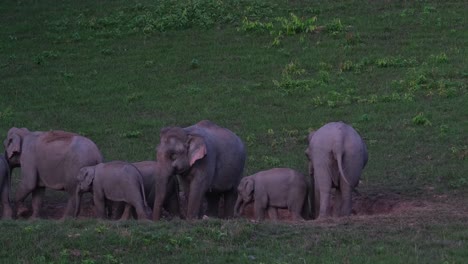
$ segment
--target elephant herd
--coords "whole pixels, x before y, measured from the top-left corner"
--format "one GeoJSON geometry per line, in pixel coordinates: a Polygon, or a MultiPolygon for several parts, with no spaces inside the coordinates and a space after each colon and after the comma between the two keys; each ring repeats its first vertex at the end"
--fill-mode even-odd
{"type": "Polygon", "coordinates": [[[229,218],[240,216],[246,205],[253,202],[256,220],[264,220],[266,212],[271,219],[277,219],[278,208],[289,209],[293,220],[329,217],[331,212],[333,216],[345,216],[351,213],[351,194],[357,184],[368,157],[366,145],[357,132],[350,126],[342,122],[330,122],[308,136],[309,143],[305,153],[309,161],[309,174],[312,179],[313,186],[308,185],[306,177],[298,171],[287,168],[275,168],[244,177],[243,173],[246,159],[246,149],[241,139],[230,130],[205,120],[188,127],[167,127],[160,130],[160,142],[156,149],[156,161],[146,161],[131,163],[120,161],[105,162],[99,148],[89,139],[74,133],[61,131],[33,132],[25,128],[10,128],[4,141],[5,155],[0,157],[0,194],[3,209],[2,218],[17,218],[30,210],[23,202],[31,194],[32,219],[39,217],[42,199],[46,188],[68,192],[68,201],[63,217],[77,217],[80,212],[82,195],[86,192],[92,193],[96,217],[127,219],[131,218],[159,220],[164,210],[172,215],[188,219],[197,219],[203,216],[229,218]],[[17,167],[21,167],[21,179],[17,187],[14,208],[10,202],[11,171],[17,167]],[[180,205],[179,186],[186,198],[185,206],[180,205]],[[335,188],[333,206],[329,203],[335,188]]]}

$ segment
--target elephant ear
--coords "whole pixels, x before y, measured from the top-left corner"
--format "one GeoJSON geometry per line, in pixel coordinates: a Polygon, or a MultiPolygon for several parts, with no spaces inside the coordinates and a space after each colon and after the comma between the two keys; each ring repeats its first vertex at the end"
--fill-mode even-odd
{"type": "Polygon", "coordinates": [[[6,140],[8,140],[6,148],[7,155],[8,159],[10,159],[15,155],[17,155],[21,153],[21,138],[18,134],[14,133],[6,140]]]}
{"type": "Polygon", "coordinates": [[[95,177],[95,170],[90,168],[87,168],[84,176],[83,183],[86,186],[91,186],[95,177]]]}
{"type": "Polygon", "coordinates": [[[255,185],[254,187],[254,180],[251,178],[249,178],[244,181],[246,181],[245,186],[245,190],[247,195],[251,195],[253,193],[255,185]]]}
{"type": "Polygon", "coordinates": [[[188,142],[188,153],[190,164],[191,167],[196,161],[201,159],[205,157],[207,153],[207,150],[206,145],[204,140],[201,136],[193,135],[189,135],[188,142]]]}

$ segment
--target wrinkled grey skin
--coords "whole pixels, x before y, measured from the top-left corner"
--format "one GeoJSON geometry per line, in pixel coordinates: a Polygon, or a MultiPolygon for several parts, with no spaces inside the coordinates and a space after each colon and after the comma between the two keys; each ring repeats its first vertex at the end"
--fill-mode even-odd
{"type": "Polygon", "coordinates": [[[10,174],[10,167],[4,155],[0,155],[0,194],[2,205],[3,210],[2,214],[2,218],[7,219],[12,219],[13,217],[13,211],[11,205],[9,193],[10,193],[10,186],[11,188],[10,179],[11,181],[10,174]]]}
{"type": "Polygon", "coordinates": [[[138,219],[149,219],[151,214],[151,210],[147,205],[144,191],[142,175],[136,167],[129,163],[121,161],[113,161],[111,162],[103,163],[93,166],[81,168],[77,176],[78,184],[75,191],[76,203],[75,217],[79,216],[81,197],[83,193],[93,191],[93,198],[96,214],[100,218],[104,219],[107,217],[106,208],[107,201],[118,202],[125,202],[126,206],[123,218],[127,219],[132,206],[136,211],[138,219]]]}
{"type": "Polygon", "coordinates": [[[305,152],[309,160],[309,174],[313,177],[315,185],[315,209],[318,210],[318,218],[328,217],[330,194],[332,188],[336,188],[334,204],[333,216],[347,216],[351,214],[352,206],[351,195],[353,190],[358,184],[362,171],[367,163],[368,155],[366,144],[355,130],[350,126],[342,122],[333,122],[325,125],[316,131],[310,133],[308,137],[309,145],[305,152]]]}
{"type": "Polygon", "coordinates": [[[66,208],[64,213],[64,217],[72,216],[75,203],[73,195],[77,185],[76,176],[80,168],[86,166],[94,165],[102,161],[102,155],[95,143],[89,139],[80,135],[64,131],[32,132],[25,128],[11,128],[8,132],[7,137],[4,142],[7,158],[11,167],[21,167],[21,180],[16,191],[17,214],[20,215],[27,210],[24,204],[24,200],[32,192],[32,218],[38,218],[42,199],[46,187],[56,190],[62,190],[68,193],[69,197],[66,208]]]}
{"type": "Polygon", "coordinates": [[[269,170],[261,171],[253,175],[244,177],[241,181],[238,187],[238,198],[235,207],[235,213],[238,217],[243,211],[245,206],[254,201],[254,209],[256,220],[261,222],[265,217],[265,212],[268,210],[271,220],[277,220],[277,208],[288,209],[291,213],[293,221],[304,220],[303,216],[308,218],[308,186],[304,175],[292,169],[286,168],[274,168],[269,170]]]}
{"type": "Polygon", "coordinates": [[[202,214],[202,206],[203,198],[207,198],[207,215],[217,217],[222,216],[228,218],[232,217],[234,206],[237,196],[237,187],[240,181],[244,167],[246,155],[244,145],[240,138],[228,129],[220,127],[210,121],[204,120],[192,126],[184,128],[178,127],[171,127],[163,128],[160,133],[160,143],[157,148],[157,162],[158,170],[161,174],[161,182],[156,186],[153,216],[153,221],[160,219],[162,205],[165,199],[166,189],[166,182],[172,177],[179,175],[179,179],[188,201],[186,218],[191,219],[199,218],[202,214]],[[218,202],[223,195],[224,201],[224,212],[218,212],[218,202]]]}

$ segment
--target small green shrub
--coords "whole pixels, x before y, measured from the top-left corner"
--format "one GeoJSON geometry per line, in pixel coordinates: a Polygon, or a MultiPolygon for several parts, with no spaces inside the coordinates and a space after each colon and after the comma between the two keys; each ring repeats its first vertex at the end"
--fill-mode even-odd
{"type": "Polygon", "coordinates": [[[413,124],[418,125],[428,126],[432,125],[428,118],[423,114],[425,113],[420,112],[414,117],[412,119],[413,124]]]}

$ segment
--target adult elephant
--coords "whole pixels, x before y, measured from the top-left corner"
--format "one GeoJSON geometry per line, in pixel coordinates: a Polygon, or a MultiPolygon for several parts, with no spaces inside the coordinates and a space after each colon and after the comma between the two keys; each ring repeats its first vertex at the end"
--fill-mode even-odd
{"type": "Polygon", "coordinates": [[[38,131],[32,132],[25,128],[16,128],[14,127],[9,130],[4,144],[8,161],[12,167],[21,167],[21,180],[16,191],[17,214],[21,214],[27,210],[24,204],[24,200],[32,192],[32,218],[38,218],[42,199],[46,187],[57,190],[62,190],[69,193],[69,197],[66,208],[64,213],[64,217],[73,215],[75,203],[74,193],[78,182],[76,178],[80,168],[101,163],[103,159],[101,153],[95,143],[85,137],[72,133],[58,130],[45,132],[38,131]]]}
{"type": "Polygon", "coordinates": [[[167,127],[162,129],[160,133],[160,143],[157,149],[157,164],[162,180],[155,188],[155,198],[153,212],[153,220],[159,220],[161,216],[161,208],[165,198],[167,183],[170,177],[178,176],[188,201],[186,218],[190,219],[199,218],[202,213],[202,206],[203,198],[207,198],[207,216],[220,216],[219,207],[219,201],[222,195],[224,199],[224,211],[222,215],[228,218],[233,216],[235,203],[237,198],[237,187],[241,179],[245,163],[246,153],[244,145],[240,138],[232,132],[209,121],[205,120],[192,126],[184,128],[178,127],[167,127]]]}
{"type": "Polygon", "coordinates": [[[305,153],[309,161],[309,174],[314,178],[315,194],[315,210],[319,209],[318,218],[328,217],[330,193],[332,188],[336,188],[333,212],[333,216],[345,216],[350,215],[352,208],[352,204],[351,195],[353,190],[358,184],[362,171],[367,163],[368,155],[366,144],[355,130],[350,126],[342,122],[332,122],[323,126],[316,131],[310,133],[308,137],[309,143],[305,153]]]}

